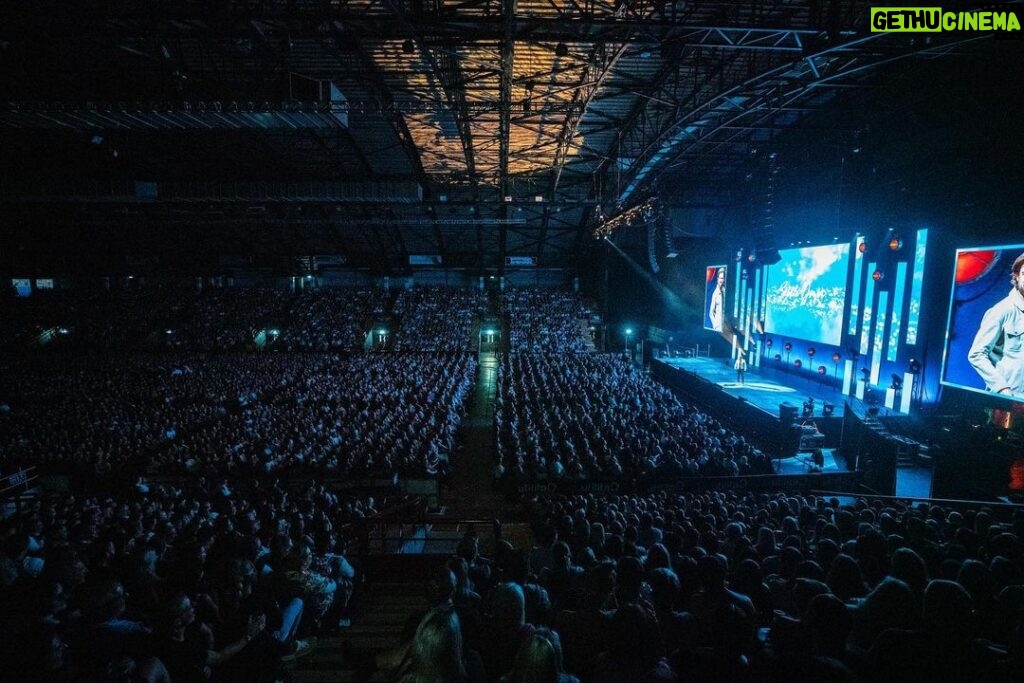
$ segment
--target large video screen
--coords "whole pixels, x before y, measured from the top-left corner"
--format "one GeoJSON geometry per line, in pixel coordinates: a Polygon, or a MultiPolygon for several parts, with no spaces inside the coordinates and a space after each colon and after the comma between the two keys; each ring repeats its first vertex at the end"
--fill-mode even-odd
{"type": "Polygon", "coordinates": [[[780,250],[781,261],[771,268],[766,294],[765,327],[766,332],[782,338],[794,338],[832,345],[841,344],[843,329],[843,315],[849,266],[850,244],[842,244],[780,250]]]}
{"type": "Polygon", "coordinates": [[[997,247],[964,249],[957,251],[944,354],[941,380],[944,384],[974,391],[998,393],[1015,400],[1024,401],[1024,271],[1024,244],[997,247]]]}
{"type": "Polygon", "coordinates": [[[713,265],[706,268],[705,283],[704,329],[723,332],[726,317],[726,299],[727,265],[713,265]]]}

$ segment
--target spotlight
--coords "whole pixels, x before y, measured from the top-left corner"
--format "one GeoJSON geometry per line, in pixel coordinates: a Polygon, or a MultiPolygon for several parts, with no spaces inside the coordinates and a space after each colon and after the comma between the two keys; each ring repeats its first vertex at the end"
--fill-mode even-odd
{"type": "Polygon", "coordinates": [[[870,369],[862,367],[859,371],[861,374],[861,379],[866,383],[870,380],[870,369]]]}
{"type": "Polygon", "coordinates": [[[827,370],[825,366],[824,365],[820,365],[817,371],[819,375],[823,376],[826,374],[827,370]]]}
{"type": "Polygon", "coordinates": [[[903,245],[902,240],[897,237],[893,237],[889,242],[889,246],[890,250],[894,251],[898,251],[903,245]]]}
{"type": "Polygon", "coordinates": [[[807,349],[807,354],[810,358],[814,357],[816,353],[816,349],[813,347],[811,347],[807,349]]]}
{"type": "Polygon", "coordinates": [[[835,405],[828,402],[823,402],[822,413],[824,417],[831,417],[833,414],[835,409],[835,405]]]}
{"type": "Polygon", "coordinates": [[[891,376],[892,383],[890,388],[896,391],[900,391],[902,387],[902,378],[897,374],[893,373],[891,376]]]}
{"type": "Polygon", "coordinates": [[[834,363],[839,363],[840,359],[841,361],[841,356],[839,352],[834,352],[832,356],[832,359],[834,363]]]}
{"type": "Polygon", "coordinates": [[[796,368],[798,369],[802,367],[802,363],[801,359],[795,359],[793,363],[796,368]]]}
{"type": "Polygon", "coordinates": [[[782,357],[780,353],[776,353],[774,356],[774,360],[777,362],[781,362],[782,357]]]}
{"type": "Polygon", "coordinates": [[[911,358],[908,363],[909,372],[915,375],[919,373],[922,368],[922,364],[915,358],[911,358]]]}
{"type": "Polygon", "coordinates": [[[877,282],[882,280],[884,277],[884,273],[880,270],[875,270],[872,275],[873,280],[877,282]]]}
{"type": "Polygon", "coordinates": [[[773,339],[768,337],[765,341],[765,343],[766,347],[770,349],[773,345],[773,339]]]}
{"type": "Polygon", "coordinates": [[[784,346],[784,348],[787,352],[792,350],[793,346],[791,342],[786,342],[784,346]]]}
{"type": "Polygon", "coordinates": [[[867,249],[866,242],[862,241],[858,244],[858,250],[861,254],[865,253],[867,249]]]}

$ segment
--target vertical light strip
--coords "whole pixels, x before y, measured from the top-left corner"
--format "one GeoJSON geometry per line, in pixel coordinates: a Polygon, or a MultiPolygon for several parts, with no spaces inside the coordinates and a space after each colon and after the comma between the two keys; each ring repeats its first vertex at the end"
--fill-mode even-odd
{"type": "Polygon", "coordinates": [[[733,314],[734,318],[739,319],[739,310],[741,287],[741,281],[742,262],[737,261],[735,267],[736,274],[735,275],[734,301],[733,314]]]}
{"type": "Polygon", "coordinates": [[[872,354],[871,377],[871,385],[877,385],[879,380],[880,369],[882,358],[882,348],[884,341],[884,333],[886,320],[888,309],[888,297],[889,293],[886,291],[880,291],[879,296],[878,310],[875,319],[875,329],[872,354]]]}
{"type": "Polygon", "coordinates": [[[909,305],[909,310],[907,322],[906,341],[907,345],[915,345],[917,342],[920,310],[924,270],[925,266],[928,229],[922,229],[917,231],[915,247],[914,267],[912,275],[911,295],[909,305]]]}
{"type": "Polygon", "coordinates": [[[875,280],[872,276],[876,269],[876,264],[872,263],[868,265],[866,291],[865,298],[863,302],[863,320],[861,328],[861,338],[859,348],[859,353],[863,355],[868,353],[868,348],[871,325],[872,304],[873,300],[875,280]]]}
{"type": "Polygon", "coordinates": [[[897,266],[897,273],[894,293],[892,317],[886,357],[888,361],[895,362],[897,358],[901,329],[901,320],[906,290],[907,262],[900,262],[897,266]]]}
{"type": "Polygon", "coordinates": [[[848,327],[848,334],[852,335],[856,334],[859,309],[860,305],[861,281],[864,258],[864,254],[860,252],[860,245],[863,244],[863,239],[859,236],[855,239],[854,254],[854,271],[852,283],[853,294],[850,311],[850,315],[848,327]]]}

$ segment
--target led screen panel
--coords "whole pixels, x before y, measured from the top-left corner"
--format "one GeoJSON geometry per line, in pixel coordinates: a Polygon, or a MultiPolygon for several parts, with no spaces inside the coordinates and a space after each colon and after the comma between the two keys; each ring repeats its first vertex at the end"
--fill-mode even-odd
{"type": "Polygon", "coordinates": [[[1014,264],[1024,264],[1024,244],[1006,246],[964,249],[957,250],[943,359],[941,381],[947,385],[973,391],[998,393],[1019,401],[1024,401],[1024,272],[1020,278],[1013,276],[1014,264]]]}
{"type": "Polygon", "coordinates": [[[727,271],[727,265],[713,265],[707,267],[705,273],[705,288],[704,329],[720,332],[724,329],[725,318],[727,271]]]}
{"type": "Polygon", "coordinates": [[[766,332],[782,338],[794,338],[837,346],[841,343],[843,331],[843,318],[850,258],[850,244],[841,244],[781,250],[779,264],[772,266],[766,296],[765,324],[766,332]]]}

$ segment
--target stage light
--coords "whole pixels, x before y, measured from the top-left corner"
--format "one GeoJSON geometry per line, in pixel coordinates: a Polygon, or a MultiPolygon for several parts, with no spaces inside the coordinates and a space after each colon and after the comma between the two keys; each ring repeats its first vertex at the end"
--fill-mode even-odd
{"type": "Polygon", "coordinates": [[[818,374],[822,376],[826,374],[827,370],[825,366],[821,364],[818,368],[818,374]]]}
{"type": "Polygon", "coordinates": [[[768,337],[765,341],[765,343],[766,347],[770,349],[773,345],[773,339],[768,337]]]}
{"type": "Polygon", "coordinates": [[[858,250],[861,254],[865,253],[867,249],[866,242],[862,241],[858,244],[858,250]]]}
{"type": "Polygon", "coordinates": [[[898,237],[894,237],[889,241],[889,246],[890,250],[894,251],[898,251],[903,245],[902,241],[898,237]]]}
{"type": "Polygon", "coordinates": [[[813,358],[814,357],[816,353],[816,349],[813,347],[811,347],[807,349],[807,354],[809,358],[813,358]]]}
{"type": "Polygon", "coordinates": [[[875,270],[872,275],[873,280],[877,282],[882,280],[884,277],[883,271],[879,270],[875,270]]]}
{"type": "Polygon", "coordinates": [[[892,383],[890,388],[896,391],[900,391],[902,387],[902,378],[897,374],[893,373],[891,376],[892,383]]]}
{"type": "Polygon", "coordinates": [[[802,367],[802,363],[801,359],[797,359],[793,361],[794,366],[798,369],[802,367]]]}
{"type": "Polygon", "coordinates": [[[756,253],[752,251],[748,254],[747,258],[748,262],[752,263],[756,261],[756,253]]]}
{"type": "Polygon", "coordinates": [[[859,372],[860,372],[862,376],[861,379],[866,383],[870,380],[870,369],[861,367],[859,372]]]}
{"type": "Polygon", "coordinates": [[[838,352],[834,352],[832,356],[832,359],[834,363],[839,363],[841,359],[841,354],[838,352]]]}
{"type": "Polygon", "coordinates": [[[784,346],[784,348],[787,352],[792,350],[792,343],[790,342],[786,342],[784,346]]]}
{"type": "Polygon", "coordinates": [[[632,328],[626,328],[625,331],[625,333],[627,336],[632,335],[633,331],[632,328]]]}
{"type": "Polygon", "coordinates": [[[387,329],[382,328],[378,330],[378,334],[381,335],[386,335],[387,333],[387,329]]]}
{"type": "Polygon", "coordinates": [[[777,362],[781,362],[782,357],[780,353],[776,353],[774,356],[774,360],[777,362]]]}
{"type": "Polygon", "coordinates": [[[835,405],[828,402],[824,402],[822,409],[822,415],[825,417],[831,417],[833,414],[835,409],[835,405]]]}
{"type": "Polygon", "coordinates": [[[922,364],[915,358],[911,358],[908,363],[909,372],[916,375],[920,372],[922,368],[922,364]]]}

